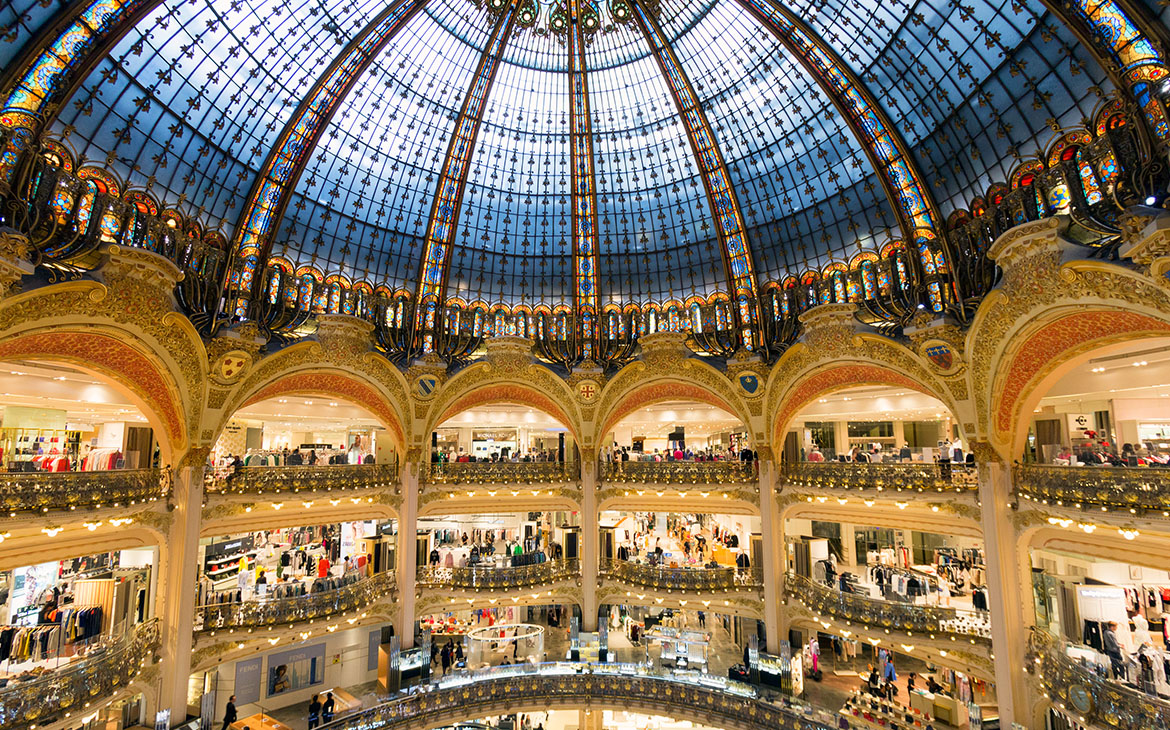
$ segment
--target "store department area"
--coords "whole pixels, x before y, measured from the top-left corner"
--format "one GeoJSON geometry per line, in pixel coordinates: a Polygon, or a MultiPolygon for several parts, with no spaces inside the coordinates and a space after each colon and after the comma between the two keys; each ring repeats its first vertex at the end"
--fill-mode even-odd
{"type": "Polygon", "coordinates": [[[431,461],[435,463],[498,462],[559,462],[577,460],[572,434],[563,424],[539,410],[519,405],[502,403],[479,406],[456,415],[441,424],[432,434],[431,461]]]}
{"type": "Polygon", "coordinates": [[[636,410],[623,418],[614,426],[601,450],[600,457],[603,461],[660,461],[691,460],[698,461],[739,459],[745,449],[750,449],[746,428],[738,418],[724,410],[704,403],[682,400],[659,403],[636,410]]]}
{"type": "Polygon", "coordinates": [[[753,537],[759,541],[760,521],[758,517],[743,515],[698,513],[628,512],[610,510],[602,512],[599,519],[603,557],[660,568],[750,568],[759,557],[753,553],[753,537]]]}
{"type": "Polygon", "coordinates": [[[553,560],[574,559],[579,557],[580,532],[575,514],[562,512],[534,512],[530,513],[458,515],[419,518],[418,523],[419,534],[418,557],[420,564],[438,568],[515,568],[538,564],[553,560]]]}

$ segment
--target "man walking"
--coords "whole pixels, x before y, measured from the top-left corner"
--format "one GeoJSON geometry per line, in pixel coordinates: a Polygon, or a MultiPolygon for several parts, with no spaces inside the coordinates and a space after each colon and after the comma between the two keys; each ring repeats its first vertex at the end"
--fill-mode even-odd
{"type": "Polygon", "coordinates": [[[230,696],[225,709],[222,730],[229,730],[232,723],[236,722],[237,718],[237,712],[235,704],[236,697],[234,694],[230,696]]]}

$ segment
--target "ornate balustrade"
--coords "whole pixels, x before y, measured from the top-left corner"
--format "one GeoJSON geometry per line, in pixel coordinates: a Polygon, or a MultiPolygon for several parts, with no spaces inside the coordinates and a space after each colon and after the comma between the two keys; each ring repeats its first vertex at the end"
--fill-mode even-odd
{"type": "Polygon", "coordinates": [[[784,465],[784,477],[788,485],[795,488],[812,490],[835,489],[899,493],[973,493],[978,491],[978,474],[974,467],[961,464],[935,463],[855,463],[791,461],[784,465]]]}
{"type": "Polygon", "coordinates": [[[251,628],[286,624],[338,615],[365,608],[383,597],[391,595],[396,589],[396,573],[391,571],[376,574],[337,589],[288,598],[253,600],[234,603],[204,605],[197,608],[195,618],[197,631],[212,632],[224,629],[251,628]]]}
{"type": "Polygon", "coordinates": [[[579,560],[551,560],[526,566],[506,567],[469,566],[463,567],[418,566],[416,576],[417,585],[438,588],[504,590],[542,585],[563,579],[580,575],[579,560]]]}
{"type": "Polygon", "coordinates": [[[72,662],[37,679],[25,682],[11,680],[0,691],[0,727],[16,729],[48,724],[66,713],[83,711],[87,703],[105,698],[130,683],[152,657],[160,644],[159,620],[153,619],[136,627],[125,636],[103,647],[91,649],[87,658],[72,662]]]}
{"type": "Polygon", "coordinates": [[[427,482],[434,485],[460,485],[475,484],[498,485],[551,484],[577,481],[580,477],[580,462],[500,462],[478,461],[467,462],[431,463],[425,475],[427,482]]]}
{"type": "Polygon", "coordinates": [[[18,512],[88,509],[142,504],[168,498],[171,492],[171,475],[168,469],[139,469],[105,471],[48,473],[44,472],[0,472],[0,509],[15,517],[18,512]]]}
{"type": "Polygon", "coordinates": [[[320,492],[344,491],[362,489],[387,489],[396,488],[398,483],[398,472],[396,464],[367,464],[361,465],[242,467],[238,470],[221,469],[208,474],[205,483],[205,492],[209,494],[234,495],[249,495],[279,493],[320,492]]]}
{"type": "Polygon", "coordinates": [[[1117,728],[1121,730],[1165,730],[1170,727],[1170,702],[1142,692],[1100,675],[1070,658],[1064,650],[1064,642],[1039,629],[1033,628],[1028,645],[1028,668],[1037,672],[1041,685],[1053,704],[1079,719],[1082,725],[1117,728]]]}
{"type": "Polygon", "coordinates": [[[752,484],[758,481],[758,462],[724,461],[670,461],[654,462],[632,461],[616,461],[601,463],[600,475],[602,483],[633,484],[683,484],[706,485],[733,484],[752,484]]]}
{"type": "Polygon", "coordinates": [[[763,588],[762,570],[758,568],[721,567],[717,568],[670,568],[651,566],[635,562],[615,559],[603,561],[601,568],[602,574],[625,583],[652,589],[703,592],[763,588]]]}
{"type": "Polygon", "coordinates": [[[1115,511],[1165,517],[1170,516],[1170,468],[1152,467],[1064,466],[1018,464],[1013,467],[1013,483],[1017,496],[1039,503],[1088,509],[1092,508],[1094,512],[1115,511]]]}
{"type": "Polygon", "coordinates": [[[817,583],[806,577],[788,573],[785,582],[786,594],[795,598],[816,614],[829,616],[872,628],[929,635],[933,638],[955,637],[990,646],[991,641],[990,615],[987,611],[931,606],[880,600],[853,593],[845,593],[831,587],[817,583]]]}
{"type": "Polygon", "coordinates": [[[692,675],[652,671],[642,666],[615,664],[596,665],[563,662],[534,665],[501,667],[477,673],[457,673],[424,687],[411,689],[382,704],[341,717],[322,727],[331,730],[380,730],[384,728],[425,728],[465,721],[468,717],[481,717],[534,709],[618,708],[690,720],[700,724],[746,730],[829,730],[836,727],[834,715],[788,698],[762,698],[752,686],[710,675],[692,675]]]}

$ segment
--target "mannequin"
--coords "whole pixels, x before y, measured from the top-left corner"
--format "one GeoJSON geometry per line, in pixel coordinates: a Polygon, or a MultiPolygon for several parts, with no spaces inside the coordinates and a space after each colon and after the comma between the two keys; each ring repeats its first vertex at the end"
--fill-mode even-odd
{"type": "Polygon", "coordinates": [[[1133,640],[1136,653],[1147,647],[1153,648],[1152,636],[1150,634],[1148,621],[1144,616],[1137,614],[1132,618],[1135,628],[1133,635],[1133,640]]]}

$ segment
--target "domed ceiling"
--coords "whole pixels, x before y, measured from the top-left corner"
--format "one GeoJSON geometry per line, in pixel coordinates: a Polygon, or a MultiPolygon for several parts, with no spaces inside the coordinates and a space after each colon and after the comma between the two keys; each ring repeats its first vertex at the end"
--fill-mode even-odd
{"type": "MultiPolygon", "coordinates": [[[[572,304],[582,278],[591,279],[600,304],[658,301],[729,290],[751,277],[757,286],[878,248],[917,226],[936,226],[1049,142],[1055,127],[1079,125],[1113,89],[1100,65],[1066,25],[1037,0],[694,0],[571,2],[488,0],[195,0],[154,4],[142,0],[101,0],[108,16],[135,17],[134,25],[68,92],[53,124],[77,152],[223,234],[238,250],[261,251],[354,280],[417,293],[428,251],[443,269],[435,285],[445,296],[493,303],[572,304]],[[316,142],[283,156],[291,119],[302,133],[319,124],[316,142]]],[[[17,0],[1,13],[8,39],[33,39],[73,4],[17,0]]],[[[0,44],[4,64],[19,56],[20,42],[0,44]]]]}

